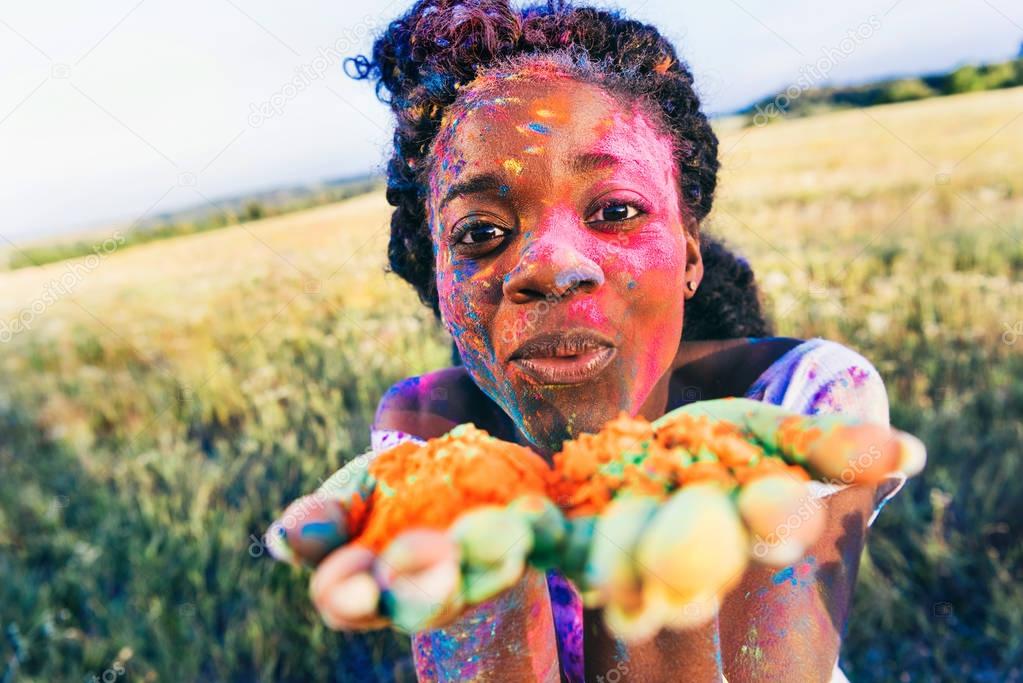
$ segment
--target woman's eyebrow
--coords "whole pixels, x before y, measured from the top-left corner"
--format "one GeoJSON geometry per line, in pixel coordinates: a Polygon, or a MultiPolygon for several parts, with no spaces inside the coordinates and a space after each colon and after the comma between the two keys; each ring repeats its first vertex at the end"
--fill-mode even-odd
{"type": "Polygon", "coordinates": [[[621,159],[613,154],[602,152],[588,152],[576,156],[572,162],[572,169],[576,172],[580,173],[612,168],[621,165],[621,159]]]}
{"type": "Polygon", "coordinates": [[[444,197],[440,203],[440,208],[443,208],[446,204],[455,199],[462,196],[497,191],[504,186],[503,180],[498,175],[486,173],[473,176],[463,181],[451,185],[444,197]]]}

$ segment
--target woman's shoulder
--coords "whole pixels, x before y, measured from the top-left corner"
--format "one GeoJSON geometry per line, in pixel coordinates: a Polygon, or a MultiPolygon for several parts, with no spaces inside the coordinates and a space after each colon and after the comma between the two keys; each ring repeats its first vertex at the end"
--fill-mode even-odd
{"type": "Polygon", "coordinates": [[[464,368],[453,367],[438,370],[400,380],[385,391],[378,403],[372,426],[373,431],[400,431],[425,439],[441,435],[461,421],[455,409],[461,402],[458,395],[462,389],[459,376],[465,374],[464,368]]]}
{"type": "Polygon", "coordinates": [[[494,420],[493,403],[479,388],[463,366],[452,366],[397,381],[382,396],[378,404],[371,429],[376,442],[380,433],[398,432],[424,440],[442,435],[459,424],[469,422],[498,436],[504,436],[504,426],[494,420]]]}
{"type": "Polygon", "coordinates": [[[803,414],[838,413],[854,415],[869,421],[889,424],[889,405],[883,379],[873,364],[857,351],[840,343],[820,338],[812,338],[796,344],[771,364],[750,387],[747,397],[781,406],[803,414]]]}
{"type": "Polygon", "coordinates": [[[765,338],[738,338],[715,340],[686,341],[681,345],[675,360],[669,391],[669,410],[696,400],[706,400],[743,395],[753,382],[769,367],[803,340],[781,337],[765,338]]]}

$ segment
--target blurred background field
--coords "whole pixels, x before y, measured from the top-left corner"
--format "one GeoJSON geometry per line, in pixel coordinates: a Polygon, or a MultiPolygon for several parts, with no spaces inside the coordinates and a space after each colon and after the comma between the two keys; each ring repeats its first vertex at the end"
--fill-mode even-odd
{"type": "MultiPolygon", "coordinates": [[[[0,620],[5,628],[0,667],[23,681],[81,680],[111,672],[128,680],[414,680],[405,642],[387,633],[351,638],[321,627],[297,572],[268,560],[258,537],[282,506],[368,447],[368,425],[381,393],[396,380],[447,365],[450,342],[408,286],[383,272],[390,212],[381,192],[376,191],[344,202],[137,246],[124,245],[93,257],[0,273],[0,321],[32,311],[0,350],[0,620]],[[62,280],[66,294],[47,295],[62,280]]],[[[704,230],[724,237],[753,263],[779,335],[834,338],[861,352],[878,367],[890,391],[893,424],[925,439],[931,465],[880,514],[864,558],[842,662],[852,681],[1017,680],[1023,678],[1023,270],[1023,87],[816,115],[762,126],[722,128],[723,173],[717,205],[704,230]]]]}

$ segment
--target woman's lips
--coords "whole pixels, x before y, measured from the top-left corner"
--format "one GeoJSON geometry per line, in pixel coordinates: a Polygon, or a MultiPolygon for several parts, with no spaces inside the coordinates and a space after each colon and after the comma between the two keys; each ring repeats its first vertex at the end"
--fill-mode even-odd
{"type": "Polygon", "coordinates": [[[542,335],[529,340],[513,353],[510,360],[515,367],[536,382],[543,384],[568,385],[586,382],[593,379],[606,369],[618,351],[604,336],[588,331],[568,331],[563,333],[542,335]]]}
{"type": "Polygon", "coordinates": [[[514,365],[538,382],[545,384],[575,384],[591,380],[600,374],[610,363],[616,354],[616,349],[612,347],[601,347],[597,349],[588,351],[572,356],[521,358],[511,361],[514,365]]]}

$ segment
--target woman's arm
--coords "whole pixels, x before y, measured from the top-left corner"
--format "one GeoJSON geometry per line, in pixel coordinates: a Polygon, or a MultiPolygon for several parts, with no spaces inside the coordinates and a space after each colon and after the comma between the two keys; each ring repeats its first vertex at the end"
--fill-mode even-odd
{"type": "Polygon", "coordinates": [[[801,561],[782,569],[754,565],[749,568],[740,586],[725,599],[720,617],[722,625],[721,648],[729,683],[784,680],[829,681],[838,658],[870,515],[874,508],[874,486],[856,485],[823,498],[807,498],[807,505],[823,506],[827,520],[826,530],[801,561]]]}
{"type": "MultiPolygon", "coordinates": [[[[639,647],[627,647],[606,633],[599,612],[587,612],[587,677],[600,675],[627,661],[634,680],[644,680],[644,674],[668,676],[672,673],[699,680],[719,680],[722,668],[729,681],[831,680],[839,652],[867,528],[877,504],[877,486],[856,485],[819,497],[808,496],[806,504],[824,512],[827,530],[799,563],[779,570],[755,564],[747,570],[739,586],[725,598],[717,623],[696,632],[660,633],[655,641],[639,647]]],[[[795,353],[773,366],[753,388],[762,393],[755,397],[805,414],[838,412],[869,421],[887,423],[888,404],[880,377],[869,363],[845,347],[819,339],[805,345],[808,354],[795,353]]],[[[889,491],[890,481],[882,486],[889,491]]]]}
{"type": "MultiPolygon", "coordinates": [[[[457,621],[443,628],[417,633],[411,640],[419,681],[529,681],[555,682],[559,680],[559,666],[552,611],[545,576],[537,570],[529,570],[516,586],[496,597],[464,612],[457,621]]],[[[454,368],[403,381],[397,384],[383,396],[377,410],[372,429],[401,431],[424,440],[442,435],[460,422],[475,422],[467,407],[471,403],[465,395],[461,369],[454,368]]]]}
{"type": "MultiPolygon", "coordinates": [[[[723,659],[729,682],[780,680],[830,681],[837,662],[869,524],[878,503],[879,488],[891,493],[890,479],[879,486],[858,485],[842,487],[819,497],[807,497],[806,506],[820,506],[827,518],[825,532],[800,562],[780,570],[753,565],[744,577],[742,584],[725,601],[721,615],[723,659]]],[[[844,345],[816,338],[804,344],[772,366],[751,388],[749,396],[805,414],[838,413],[869,422],[889,424],[889,406],[883,380],[870,362],[844,345]]]]}
{"type": "Polygon", "coordinates": [[[523,578],[511,589],[464,612],[455,623],[441,629],[419,632],[412,637],[413,652],[419,682],[495,681],[556,683],[560,676],[553,620],[545,576],[539,570],[529,569],[523,578]]]}

